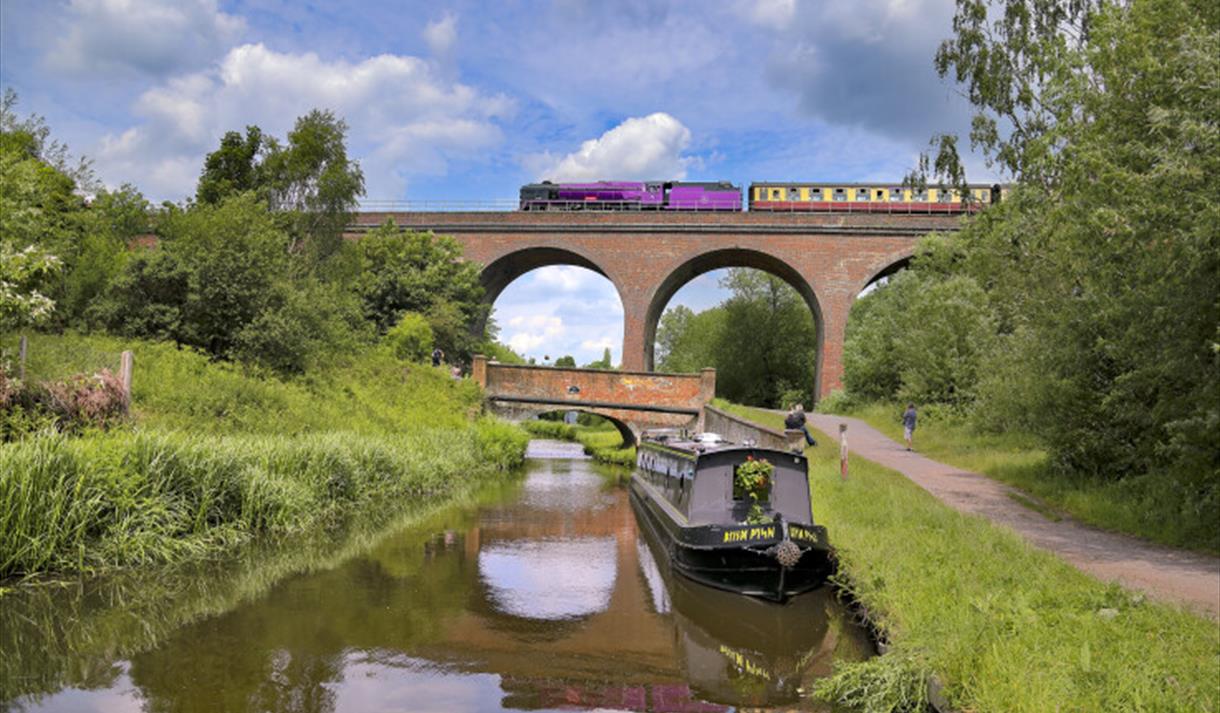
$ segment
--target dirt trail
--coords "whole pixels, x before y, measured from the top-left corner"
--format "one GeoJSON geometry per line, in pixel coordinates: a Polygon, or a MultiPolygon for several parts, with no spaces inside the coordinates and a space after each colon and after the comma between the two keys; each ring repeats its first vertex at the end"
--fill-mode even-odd
{"type": "Polygon", "coordinates": [[[859,419],[821,414],[809,414],[810,424],[827,434],[837,434],[839,423],[847,423],[849,444],[852,452],[899,472],[948,505],[964,513],[980,515],[1012,529],[1036,546],[1054,552],[1081,570],[1104,580],[1115,581],[1162,601],[1180,603],[1213,618],[1220,618],[1220,559],[1152,544],[1135,538],[1099,530],[1069,519],[1054,521],[1016,502],[1009,494],[1020,492],[993,479],[932,460],[899,444],[859,419]]]}

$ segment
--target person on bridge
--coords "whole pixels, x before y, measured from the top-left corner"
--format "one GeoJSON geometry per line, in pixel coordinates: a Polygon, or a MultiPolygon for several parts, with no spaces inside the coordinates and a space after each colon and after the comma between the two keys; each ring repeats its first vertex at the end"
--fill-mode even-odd
{"type": "Polygon", "coordinates": [[[807,419],[802,404],[795,404],[788,413],[785,419],[785,428],[791,430],[799,430],[803,433],[808,446],[816,446],[816,441],[812,436],[806,424],[807,419]]]}
{"type": "Polygon", "coordinates": [[[904,437],[906,444],[906,451],[913,451],[913,434],[916,427],[917,416],[914,403],[908,403],[907,408],[902,415],[902,419],[904,428],[904,437]]]}

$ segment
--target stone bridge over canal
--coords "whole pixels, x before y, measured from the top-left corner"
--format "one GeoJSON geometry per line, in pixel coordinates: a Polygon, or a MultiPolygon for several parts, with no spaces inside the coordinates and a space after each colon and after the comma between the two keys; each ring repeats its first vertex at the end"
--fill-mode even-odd
{"type": "Polygon", "coordinates": [[[639,212],[366,212],[358,213],[346,234],[355,238],[389,219],[402,228],[453,236],[463,246],[466,257],[483,265],[482,280],[490,303],[513,281],[533,269],[553,265],[573,265],[590,269],[608,278],[617,290],[624,312],[623,368],[633,373],[653,370],[656,331],[661,314],[679,288],[701,274],[725,267],[750,267],[773,273],[793,286],[809,306],[817,326],[818,359],[814,369],[819,398],[841,386],[843,338],[848,315],[855,297],[870,283],[903,267],[913,254],[917,240],[928,232],[959,229],[961,217],[905,213],[639,212]]]}
{"type": "Polygon", "coordinates": [[[625,445],[635,445],[643,429],[664,427],[701,429],[704,409],[715,395],[715,370],[708,368],[697,374],[674,374],[510,365],[491,362],[481,355],[475,355],[472,367],[472,378],[484,388],[488,405],[494,413],[511,421],[527,420],[547,412],[576,410],[609,418],[620,429],[625,445]]]}

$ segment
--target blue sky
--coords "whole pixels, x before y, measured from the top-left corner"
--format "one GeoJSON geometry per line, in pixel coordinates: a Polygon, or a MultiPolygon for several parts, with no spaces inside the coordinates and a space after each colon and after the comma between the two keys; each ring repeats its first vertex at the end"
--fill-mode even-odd
{"type": "MultiPolygon", "coordinates": [[[[19,112],[45,115],[56,137],[93,160],[100,179],[109,184],[133,183],[153,199],[181,200],[192,193],[204,157],[224,132],[253,124],[282,137],[296,117],[316,107],[333,109],[350,124],[349,152],[362,163],[370,200],[478,201],[514,198],[521,184],[543,178],[730,180],[742,186],[757,180],[895,181],[905,174],[936,131],[966,131],[968,107],[931,67],[935,47],[950,31],[952,3],[947,0],[858,0],[846,4],[788,0],[664,2],[557,0],[553,2],[402,2],[318,3],[287,0],[74,0],[70,1],[6,0],[0,4],[0,83],[19,92],[19,112]]],[[[495,305],[504,340],[534,356],[572,354],[582,363],[598,358],[607,343],[619,360],[621,308],[612,288],[600,276],[575,268],[544,268],[511,284],[495,305]]],[[[719,300],[715,274],[692,281],[674,300],[702,308],[719,300]]],[[[979,160],[971,160],[972,180],[992,177],[979,160]]]]}

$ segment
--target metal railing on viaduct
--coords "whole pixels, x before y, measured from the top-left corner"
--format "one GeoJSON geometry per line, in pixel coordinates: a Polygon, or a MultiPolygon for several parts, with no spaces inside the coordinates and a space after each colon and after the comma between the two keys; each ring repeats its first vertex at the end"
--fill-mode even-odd
{"type": "Polygon", "coordinates": [[[680,287],[701,274],[720,268],[747,267],[764,270],[790,283],[808,304],[817,326],[819,352],[814,376],[819,397],[841,386],[843,337],[848,314],[855,297],[872,282],[901,268],[913,255],[918,238],[931,232],[958,230],[960,216],[889,213],[655,212],[528,212],[514,211],[359,212],[346,234],[355,239],[389,220],[402,229],[428,231],[454,237],[463,247],[466,257],[483,265],[481,276],[488,301],[493,302],[508,284],[531,270],[550,265],[575,265],[604,275],[615,286],[624,311],[623,368],[630,372],[650,372],[654,365],[653,347],[661,312],[680,287]]]}

